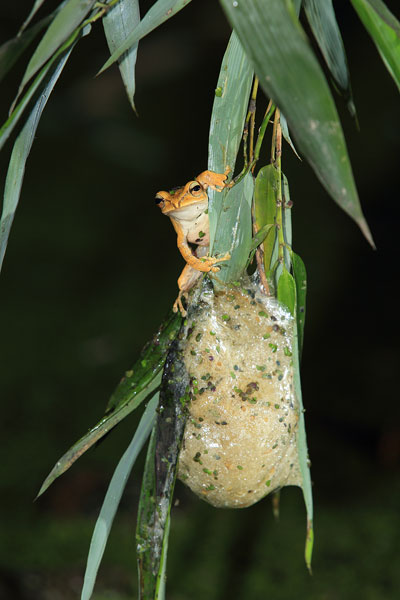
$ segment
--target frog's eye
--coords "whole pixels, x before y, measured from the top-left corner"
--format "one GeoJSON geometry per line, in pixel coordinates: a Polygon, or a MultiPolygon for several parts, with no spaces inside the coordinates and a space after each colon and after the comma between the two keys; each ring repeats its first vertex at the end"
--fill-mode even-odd
{"type": "Polygon", "coordinates": [[[189,189],[190,193],[197,193],[201,191],[202,189],[202,188],[197,182],[193,182],[190,186],[189,189]]]}

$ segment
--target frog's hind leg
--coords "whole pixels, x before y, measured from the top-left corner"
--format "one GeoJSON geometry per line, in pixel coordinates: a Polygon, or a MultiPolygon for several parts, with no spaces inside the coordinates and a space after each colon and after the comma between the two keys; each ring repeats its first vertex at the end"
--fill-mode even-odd
{"type": "Polygon", "coordinates": [[[202,272],[195,269],[189,265],[186,265],[181,274],[178,280],[179,293],[177,298],[174,303],[173,307],[173,311],[176,312],[180,311],[183,317],[186,317],[187,312],[182,303],[182,297],[185,298],[187,304],[188,298],[188,294],[189,290],[193,287],[202,274],[202,272]]]}

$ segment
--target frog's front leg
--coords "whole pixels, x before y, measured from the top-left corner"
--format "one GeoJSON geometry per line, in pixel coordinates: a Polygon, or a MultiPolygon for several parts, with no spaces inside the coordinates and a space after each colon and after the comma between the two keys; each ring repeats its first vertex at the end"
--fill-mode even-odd
{"type": "Polygon", "coordinates": [[[187,241],[186,237],[182,231],[177,228],[177,244],[178,248],[188,265],[201,272],[218,272],[221,268],[213,265],[218,262],[219,262],[231,259],[229,254],[217,258],[215,257],[206,256],[199,258],[193,254],[193,252],[187,241]]]}

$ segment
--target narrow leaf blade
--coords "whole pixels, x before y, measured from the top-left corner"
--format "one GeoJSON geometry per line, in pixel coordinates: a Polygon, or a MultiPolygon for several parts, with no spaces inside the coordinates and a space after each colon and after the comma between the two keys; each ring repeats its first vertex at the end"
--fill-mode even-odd
{"type": "Polygon", "coordinates": [[[0,221],[0,271],[3,263],[11,228],[20,197],[26,162],[30,152],[36,131],[42,112],[53,89],[71,53],[73,46],[70,48],[55,65],[53,69],[49,80],[44,84],[41,92],[27,120],[17,138],[14,145],[6,178],[2,213],[0,221]]]}
{"type": "Polygon", "coordinates": [[[351,0],[354,8],[358,14],[365,27],[372,38],[376,46],[387,69],[400,91],[400,23],[381,0],[351,0]]]}
{"type": "Polygon", "coordinates": [[[144,600],[151,599],[158,600],[163,593],[163,574],[165,570],[169,520],[177,471],[177,463],[185,426],[186,417],[185,404],[187,400],[187,391],[189,384],[189,378],[182,360],[179,356],[179,346],[174,342],[166,361],[160,398],[160,409],[157,416],[156,430],[149,449],[139,507],[136,539],[137,541],[140,599],[144,600]]]}
{"type": "Polygon", "coordinates": [[[161,382],[161,370],[164,364],[167,352],[179,331],[182,317],[176,315],[171,312],[159,329],[150,344],[146,345],[132,369],[126,373],[113,394],[107,406],[106,415],[68,450],[56,464],[44,482],[39,492],[38,496],[40,495],[85,452],[129,414],[134,410],[150,395],[158,388],[161,382]]]}
{"type": "MultiPolygon", "coordinates": [[[[228,166],[233,174],[240,144],[248,105],[251,85],[253,77],[253,70],[235,32],[232,32],[222,63],[215,93],[209,133],[208,162],[208,168],[213,171],[223,173],[228,166]]],[[[210,251],[214,253],[214,241],[222,208],[227,192],[217,192],[209,189],[210,247],[210,251]]],[[[228,237],[225,245],[230,245],[228,237]]],[[[225,244],[222,239],[221,245],[225,244]]]]}
{"type": "Polygon", "coordinates": [[[104,417],[70,448],[60,459],[55,465],[45,480],[38,494],[38,497],[43,494],[54,481],[57,478],[61,475],[85,452],[113,428],[123,419],[134,410],[150,395],[154,393],[161,383],[161,375],[159,372],[146,387],[134,397],[124,405],[109,415],[104,417]]]}
{"type": "Polygon", "coordinates": [[[137,457],[150,434],[155,422],[159,396],[157,392],[149,402],[144,412],[130,444],[120,460],[112,477],[97,520],[91,540],[81,596],[81,600],[89,600],[92,595],[98,571],[108,539],[112,524],[127,482],[137,457]]]}
{"type": "Polygon", "coordinates": [[[228,0],[220,0],[229,19],[236,31],[253,65],[263,88],[285,114],[299,149],[307,158],[321,182],[338,205],[355,220],[368,240],[373,244],[371,235],[361,209],[343,134],[337,113],[327,82],[289,1],[276,2],[272,0],[242,0],[236,4],[228,0]]]}
{"type": "Polygon", "coordinates": [[[324,3],[317,0],[305,0],[304,5],[305,10],[309,24],[327,65],[335,81],[342,90],[349,90],[349,75],[346,56],[343,42],[339,28],[337,23],[333,6],[332,0],[324,0],[324,3]]]}
{"type": "MultiPolygon", "coordinates": [[[[255,185],[255,220],[258,228],[268,225],[275,228],[277,190],[279,174],[272,164],[261,168],[257,175],[255,185]]],[[[264,267],[266,272],[270,271],[272,260],[272,256],[275,243],[276,234],[270,233],[263,244],[264,258],[264,267]]]]}
{"type": "Polygon", "coordinates": [[[296,288],[296,315],[298,338],[299,353],[301,358],[304,338],[304,330],[306,314],[306,304],[307,282],[307,278],[306,269],[303,261],[300,256],[293,252],[291,256],[292,260],[293,275],[294,277],[296,288]]]}
{"type": "Polygon", "coordinates": [[[20,92],[24,88],[27,83],[53,55],[68,38],[75,29],[79,26],[94,4],[96,0],[69,0],[57,14],[47,30],[31,58],[28,65],[19,88],[20,92]]]}
{"type": "Polygon", "coordinates": [[[32,42],[36,36],[50,21],[52,17],[50,14],[49,16],[42,19],[31,28],[25,31],[21,34],[5,42],[0,48],[0,81],[1,81],[26,49],[32,42]]]}
{"type": "MultiPolygon", "coordinates": [[[[108,11],[103,19],[103,25],[109,49],[111,54],[120,46],[123,44],[132,32],[138,25],[140,21],[140,17],[139,4],[138,0],[119,0],[119,2],[108,11]]],[[[119,68],[131,107],[135,110],[134,100],[135,88],[135,68],[137,55],[138,43],[136,43],[118,59],[119,68]]]]}
{"type": "Polygon", "coordinates": [[[231,257],[229,261],[219,263],[220,271],[211,277],[215,280],[228,283],[240,278],[247,264],[252,242],[252,226],[251,211],[254,186],[253,174],[249,173],[242,180],[227,192],[224,196],[214,244],[213,253],[216,256],[229,253],[231,257]]]}
{"type": "Polygon", "coordinates": [[[158,0],[149,10],[140,22],[128,36],[125,40],[112,54],[103,66],[98,73],[99,74],[106,70],[142,38],[174,15],[186,6],[192,0],[158,0]]]}
{"type": "Polygon", "coordinates": [[[295,315],[296,297],[296,289],[295,282],[293,277],[285,267],[284,267],[278,281],[277,290],[277,297],[280,302],[285,305],[292,315],[293,316],[295,315]]]}

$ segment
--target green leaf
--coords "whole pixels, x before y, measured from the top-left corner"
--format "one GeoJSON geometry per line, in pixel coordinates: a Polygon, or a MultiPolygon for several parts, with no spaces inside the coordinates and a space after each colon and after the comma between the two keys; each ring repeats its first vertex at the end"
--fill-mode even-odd
{"type": "Polygon", "coordinates": [[[292,315],[295,316],[296,298],[296,287],[295,282],[293,277],[284,266],[278,281],[277,290],[277,297],[280,302],[285,305],[292,315]]]}
{"type": "Polygon", "coordinates": [[[281,112],[280,117],[280,122],[283,136],[286,141],[290,146],[297,157],[297,158],[301,159],[292,141],[290,136],[286,118],[285,117],[281,112]]]}
{"type": "MultiPolygon", "coordinates": [[[[233,175],[238,151],[241,141],[248,105],[251,85],[253,77],[253,70],[234,31],[231,36],[223,58],[216,88],[210,125],[208,155],[208,169],[221,174],[228,165],[233,175]]],[[[226,192],[217,192],[209,189],[210,241],[210,252],[213,252],[215,234],[226,192]]]]}
{"type": "Polygon", "coordinates": [[[172,342],[176,337],[179,331],[183,319],[179,313],[175,313],[171,310],[149,343],[147,343],[141,352],[139,358],[131,369],[127,371],[110,398],[106,408],[106,415],[114,411],[123,407],[128,403],[132,401],[137,394],[153,379],[154,375],[160,371],[164,364],[166,355],[172,342]]]}
{"type": "Polygon", "coordinates": [[[57,462],[50,473],[45,480],[38,494],[38,497],[43,494],[52,483],[61,475],[85,452],[129,414],[141,404],[147,398],[154,393],[161,383],[161,373],[157,373],[148,385],[144,388],[133,398],[121,407],[109,415],[105,416],[69,449],[57,462]]]}
{"type": "Polygon", "coordinates": [[[0,270],[1,270],[13,221],[20,197],[26,162],[31,149],[36,131],[42,112],[53,89],[71,53],[73,46],[70,46],[69,50],[61,56],[59,60],[52,69],[48,80],[44,82],[39,96],[27,120],[17,138],[15,142],[11,156],[5,184],[2,213],[0,221],[0,270]]]}
{"type": "MultiPolygon", "coordinates": [[[[268,225],[275,227],[277,192],[279,181],[279,173],[272,164],[260,168],[257,175],[255,185],[255,208],[254,206],[255,221],[258,229],[268,225]]],[[[276,235],[269,235],[263,243],[264,257],[264,268],[267,273],[272,265],[272,256],[275,243],[276,235]]]]}
{"type": "Polygon", "coordinates": [[[127,482],[137,457],[144,445],[154,426],[159,397],[158,392],[148,403],[131,442],[118,464],[111,480],[93,532],[84,578],[81,600],[87,600],[91,598],[98,571],[108,539],[112,524],[127,482]]]}
{"type": "Polygon", "coordinates": [[[179,345],[175,342],[168,355],[163,375],[163,381],[160,396],[160,408],[158,412],[155,436],[152,437],[147,459],[139,507],[136,539],[138,560],[140,599],[145,600],[162,599],[164,586],[163,576],[165,572],[170,513],[177,471],[178,457],[182,442],[186,419],[186,404],[188,397],[189,377],[181,358],[179,345]]]}
{"type": "Polygon", "coordinates": [[[253,174],[248,173],[242,180],[229,190],[224,196],[213,249],[213,254],[217,256],[229,253],[231,257],[229,261],[219,263],[221,270],[211,277],[214,281],[228,283],[239,279],[246,267],[252,243],[252,223],[251,212],[254,184],[253,174]]]}
{"type": "MultiPolygon", "coordinates": [[[[297,438],[297,445],[300,469],[302,478],[302,490],[307,513],[307,531],[305,547],[305,557],[306,565],[311,573],[311,563],[313,544],[313,505],[312,488],[310,472],[310,463],[308,454],[302,397],[300,373],[300,367],[299,352],[293,351],[294,386],[296,396],[299,406],[299,418],[297,438]]],[[[295,340],[297,337],[297,325],[295,321],[295,340]]]]}
{"type": "Polygon", "coordinates": [[[124,42],[115,50],[97,74],[100,74],[108,68],[141,39],[164,22],[173,16],[188,4],[192,0],[158,0],[149,10],[140,22],[128,36],[124,42]]]}
{"type": "Polygon", "coordinates": [[[265,92],[279,107],[287,119],[299,150],[305,155],[320,180],[335,201],[357,222],[367,239],[373,244],[371,235],[361,209],[343,134],[335,106],[327,83],[323,73],[295,14],[290,0],[283,0],[279,2],[272,0],[242,0],[235,2],[228,0],[220,0],[230,22],[237,33],[265,92]]]}
{"type": "Polygon", "coordinates": [[[54,54],[80,24],[93,6],[96,0],[68,0],[62,8],[57,14],[47,30],[31,58],[29,62],[21,83],[19,89],[19,94],[27,83],[54,54]]]}
{"type": "MultiPolygon", "coordinates": [[[[139,23],[140,19],[139,3],[138,0],[119,0],[106,14],[103,20],[104,29],[109,49],[111,54],[121,45],[122,45],[139,23]]],[[[126,52],[119,58],[119,68],[131,106],[135,110],[134,100],[135,88],[135,68],[137,55],[138,43],[136,43],[126,52]]]]}
{"type": "Polygon", "coordinates": [[[22,33],[27,27],[37,12],[41,7],[45,0],[35,0],[34,4],[30,12],[20,28],[18,34],[19,37],[22,33]]]}
{"type": "Polygon", "coordinates": [[[387,69],[400,91],[400,23],[381,0],[351,0],[354,8],[357,12],[359,17],[372,38],[376,46],[387,69]]]}
{"type": "Polygon", "coordinates": [[[80,28],[76,29],[68,39],[44,66],[39,72],[28,89],[7,120],[0,129],[0,149],[2,148],[18,122],[24,111],[37,92],[40,93],[40,87],[46,76],[51,73],[51,69],[58,59],[62,56],[64,52],[68,52],[69,48],[75,44],[80,38],[85,36],[90,32],[91,26],[87,25],[82,29],[80,28]]]}
{"type": "Polygon", "coordinates": [[[327,65],[334,79],[342,90],[348,90],[349,86],[349,75],[346,56],[342,38],[336,19],[334,10],[332,0],[304,0],[304,7],[310,26],[327,65]]]}
{"type": "Polygon", "coordinates": [[[40,495],[85,452],[96,442],[107,433],[136,408],[158,388],[161,382],[161,370],[164,364],[167,351],[178,333],[181,322],[181,316],[171,313],[161,326],[150,344],[146,345],[134,366],[121,381],[111,398],[106,411],[106,415],[68,450],[56,464],[44,482],[39,492],[38,496],[40,495]]]}
{"type": "Polygon", "coordinates": [[[304,329],[306,313],[306,303],[307,281],[307,277],[305,265],[300,256],[293,252],[291,254],[293,273],[296,289],[296,315],[298,338],[299,353],[301,358],[304,338],[304,329]]]}
{"type": "Polygon", "coordinates": [[[49,15],[41,20],[32,27],[23,33],[5,42],[0,48],[0,81],[4,78],[7,73],[13,66],[26,49],[32,42],[36,36],[51,20],[53,15],[49,15]]]}

